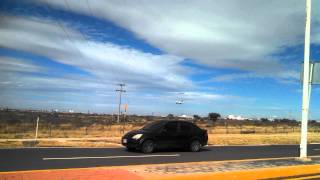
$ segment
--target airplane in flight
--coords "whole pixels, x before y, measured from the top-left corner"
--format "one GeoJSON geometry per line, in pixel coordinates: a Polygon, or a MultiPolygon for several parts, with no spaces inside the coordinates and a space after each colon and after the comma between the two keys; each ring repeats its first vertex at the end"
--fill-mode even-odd
{"type": "Polygon", "coordinates": [[[182,100],[178,100],[177,99],[176,104],[183,104],[185,102],[182,100]]]}
{"type": "Polygon", "coordinates": [[[179,96],[177,100],[176,99],[176,104],[183,104],[184,102],[183,98],[182,97],[184,93],[179,93],[180,98],[179,96]]]}

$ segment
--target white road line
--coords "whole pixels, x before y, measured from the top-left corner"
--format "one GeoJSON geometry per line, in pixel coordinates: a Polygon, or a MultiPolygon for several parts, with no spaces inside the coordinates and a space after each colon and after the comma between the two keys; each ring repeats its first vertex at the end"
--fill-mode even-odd
{"type": "Polygon", "coordinates": [[[315,151],[320,151],[320,149],[311,149],[315,151]]]}
{"type": "Polygon", "coordinates": [[[148,155],[132,156],[113,156],[97,157],[67,157],[63,158],[65,157],[57,158],[41,158],[44,160],[66,160],[83,159],[109,159],[126,158],[142,158],[159,157],[177,157],[181,155],[179,154],[171,154],[167,155],[148,155]]]}

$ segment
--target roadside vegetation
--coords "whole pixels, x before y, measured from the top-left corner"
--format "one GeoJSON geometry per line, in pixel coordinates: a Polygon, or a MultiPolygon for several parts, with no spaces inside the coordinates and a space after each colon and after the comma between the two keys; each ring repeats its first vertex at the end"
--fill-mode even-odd
{"type": "MultiPolygon", "coordinates": [[[[140,128],[147,123],[157,120],[166,119],[182,119],[171,114],[165,117],[153,116],[142,116],[134,115],[122,116],[120,124],[117,123],[117,115],[103,114],[77,113],[47,112],[14,110],[10,109],[4,109],[0,111],[0,147],[41,146],[86,146],[101,147],[119,144],[121,136],[125,133],[131,130],[140,128]],[[34,144],[30,143],[35,137],[36,120],[39,116],[40,119],[38,133],[38,143],[34,144]]],[[[247,145],[270,144],[298,144],[300,137],[300,125],[298,121],[291,119],[276,119],[271,121],[266,118],[255,120],[234,120],[221,118],[220,113],[209,113],[207,118],[194,115],[193,119],[183,119],[192,121],[202,128],[207,129],[209,136],[209,144],[216,145],[247,145]]],[[[316,121],[310,121],[309,126],[309,134],[308,138],[310,143],[320,143],[320,123],[316,121]]]]}

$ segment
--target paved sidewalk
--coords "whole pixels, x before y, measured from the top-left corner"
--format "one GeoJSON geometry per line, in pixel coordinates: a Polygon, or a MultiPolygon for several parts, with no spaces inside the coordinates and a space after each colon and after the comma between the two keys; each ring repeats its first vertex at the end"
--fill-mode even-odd
{"type": "Polygon", "coordinates": [[[310,161],[301,161],[294,158],[279,158],[243,160],[206,162],[169,164],[128,166],[110,167],[87,168],[73,169],[49,170],[21,171],[13,172],[4,172],[0,173],[0,179],[14,179],[30,179],[34,180],[41,179],[51,180],[56,179],[108,179],[126,180],[155,179],[166,179],[171,180],[180,179],[189,180],[214,179],[301,179],[316,178],[320,179],[320,157],[312,157],[310,161]]]}
{"type": "Polygon", "coordinates": [[[158,176],[150,176],[145,179],[160,180],[181,180],[179,179],[188,180],[200,180],[217,179],[236,180],[240,179],[241,180],[299,180],[311,180],[320,179],[320,165],[302,165],[298,166],[290,166],[280,167],[268,168],[256,169],[236,171],[224,172],[207,173],[185,174],[172,175],[158,176]]]}
{"type": "Polygon", "coordinates": [[[169,174],[192,174],[201,173],[226,172],[243,170],[247,170],[265,168],[274,168],[284,166],[286,167],[304,165],[320,165],[320,156],[315,156],[309,161],[301,161],[296,158],[273,158],[265,159],[243,160],[219,161],[206,162],[192,163],[182,163],[159,165],[153,165],[143,166],[139,168],[138,167],[134,168],[136,173],[169,174]]]}
{"type": "MultiPolygon", "coordinates": [[[[108,140],[121,139],[121,137],[83,137],[79,138],[37,138],[37,141],[60,141],[77,140],[108,140]]],[[[12,138],[10,139],[0,139],[0,142],[16,141],[20,142],[25,141],[35,141],[35,139],[33,138],[26,138],[22,139],[12,138]]]]}
{"type": "Polygon", "coordinates": [[[12,172],[4,173],[0,173],[0,180],[56,180],[70,180],[68,179],[77,180],[101,180],[99,179],[108,180],[140,180],[144,178],[134,173],[124,169],[120,169],[114,168],[115,169],[101,168],[88,168],[86,169],[77,169],[55,170],[46,170],[32,171],[12,172]]]}

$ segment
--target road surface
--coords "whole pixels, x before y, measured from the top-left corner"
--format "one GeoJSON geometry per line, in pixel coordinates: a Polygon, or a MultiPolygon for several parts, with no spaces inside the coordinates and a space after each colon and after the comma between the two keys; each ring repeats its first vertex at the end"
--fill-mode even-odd
{"type": "MultiPolygon", "coordinates": [[[[207,146],[200,152],[195,153],[178,150],[157,152],[150,154],[145,154],[137,152],[129,152],[123,148],[32,148],[10,149],[0,149],[0,171],[11,171],[29,170],[52,169],[79,168],[91,167],[112,166],[138,165],[147,164],[177,163],[186,162],[217,161],[268,158],[295,157],[299,156],[299,145],[271,145],[269,146],[207,146]]],[[[315,156],[320,155],[320,144],[308,145],[308,156],[315,156]]]]}

